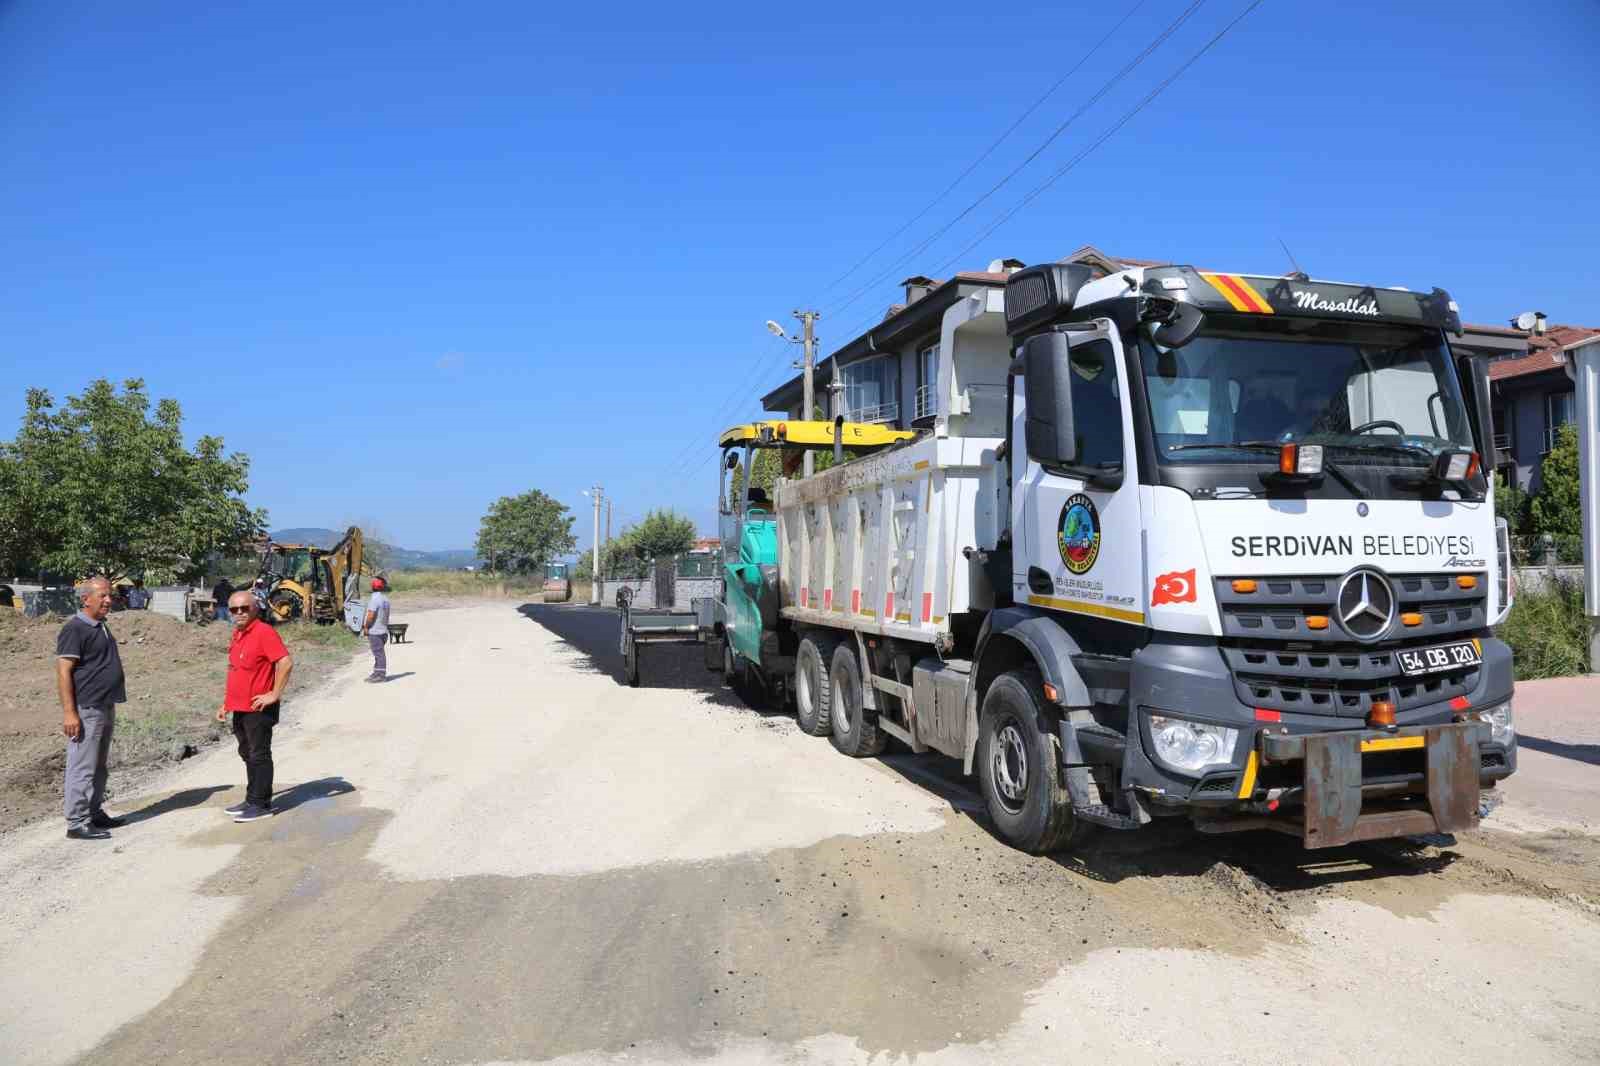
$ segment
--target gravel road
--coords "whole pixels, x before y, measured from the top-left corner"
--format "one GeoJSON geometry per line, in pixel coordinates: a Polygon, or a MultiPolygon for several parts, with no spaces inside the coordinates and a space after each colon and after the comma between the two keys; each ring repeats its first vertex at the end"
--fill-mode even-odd
{"type": "MultiPolygon", "coordinates": [[[[0,837],[0,1063],[68,1063],[901,1063],[1068,1062],[1095,1055],[1149,1063],[1571,1063],[1600,1061],[1600,842],[1587,822],[1517,808],[1447,848],[1391,843],[1312,853],[1279,836],[1203,837],[1179,825],[1088,838],[1076,851],[1046,859],[1021,855],[996,842],[953,763],[898,755],[857,763],[720,688],[691,652],[647,648],[642,689],[620,686],[613,611],[490,603],[412,615],[413,644],[391,648],[389,684],[361,685],[366,662],[354,661],[318,696],[302,699],[277,734],[278,816],[237,826],[218,813],[242,794],[238,758],[215,750],[180,765],[162,790],[128,802],[134,822],[105,844],[66,843],[54,819],[0,837]]],[[[1595,791],[1596,767],[1585,762],[1570,787],[1595,791]]]]}

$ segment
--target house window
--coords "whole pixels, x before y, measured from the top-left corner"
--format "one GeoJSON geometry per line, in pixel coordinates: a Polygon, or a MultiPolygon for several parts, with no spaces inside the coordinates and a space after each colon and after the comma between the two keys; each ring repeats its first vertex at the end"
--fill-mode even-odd
{"type": "Polygon", "coordinates": [[[920,419],[934,416],[937,412],[937,381],[940,346],[936,343],[921,349],[918,353],[918,367],[915,418],[920,419]]]}
{"type": "Polygon", "coordinates": [[[879,357],[860,361],[842,367],[844,415],[850,421],[871,423],[895,421],[898,417],[896,361],[890,357],[879,357]]]}
{"type": "Polygon", "coordinates": [[[1552,393],[1547,395],[1547,418],[1545,452],[1552,450],[1558,438],[1560,427],[1575,422],[1575,393],[1569,392],[1552,393]]]}

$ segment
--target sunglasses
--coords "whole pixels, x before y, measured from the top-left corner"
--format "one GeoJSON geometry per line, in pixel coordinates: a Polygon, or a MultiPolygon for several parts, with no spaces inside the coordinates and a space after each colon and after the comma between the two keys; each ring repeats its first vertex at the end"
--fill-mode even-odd
{"type": "Polygon", "coordinates": [[[229,606],[227,611],[231,614],[249,613],[250,608],[247,604],[242,606],[229,606]]]}

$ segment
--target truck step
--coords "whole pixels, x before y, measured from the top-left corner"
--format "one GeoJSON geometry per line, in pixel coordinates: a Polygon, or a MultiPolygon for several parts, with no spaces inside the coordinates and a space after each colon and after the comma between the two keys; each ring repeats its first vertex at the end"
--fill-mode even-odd
{"type": "Polygon", "coordinates": [[[1139,828],[1141,824],[1136,817],[1119,813],[1103,803],[1072,808],[1075,817],[1091,823],[1121,830],[1131,830],[1139,828]]]}

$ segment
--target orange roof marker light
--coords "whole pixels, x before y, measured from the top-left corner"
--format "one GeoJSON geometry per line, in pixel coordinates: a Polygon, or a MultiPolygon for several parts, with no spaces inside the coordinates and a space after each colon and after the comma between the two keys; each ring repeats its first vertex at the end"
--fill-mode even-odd
{"type": "Polygon", "coordinates": [[[1283,475],[1308,477],[1321,475],[1323,468],[1323,447],[1319,445],[1304,445],[1292,443],[1285,443],[1279,450],[1279,473],[1283,475]]]}
{"type": "Polygon", "coordinates": [[[1423,620],[1422,614],[1414,612],[1401,613],[1400,619],[1403,625],[1407,627],[1414,627],[1422,624],[1423,620]]]}
{"type": "Polygon", "coordinates": [[[1305,621],[1308,628],[1314,630],[1326,630],[1329,624],[1329,620],[1327,616],[1317,615],[1307,615],[1305,621]]]}
{"type": "Polygon", "coordinates": [[[1251,594],[1257,591],[1257,582],[1252,579],[1234,579],[1231,583],[1232,591],[1238,594],[1251,594]]]}
{"type": "Polygon", "coordinates": [[[1473,575],[1459,575],[1456,579],[1456,583],[1459,588],[1465,590],[1474,589],[1477,585],[1477,578],[1473,575]]]}

